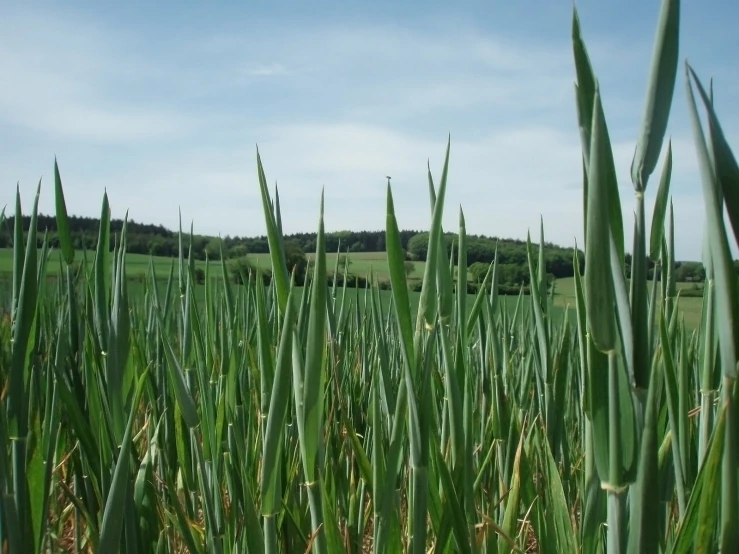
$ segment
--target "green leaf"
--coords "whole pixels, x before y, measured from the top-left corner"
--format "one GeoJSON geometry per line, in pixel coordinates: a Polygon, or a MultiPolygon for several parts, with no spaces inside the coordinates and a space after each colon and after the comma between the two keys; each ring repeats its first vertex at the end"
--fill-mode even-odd
{"type": "Polygon", "coordinates": [[[451,475],[439,449],[434,449],[436,456],[436,467],[438,468],[441,485],[444,495],[443,503],[445,507],[450,513],[452,521],[452,527],[456,541],[456,545],[459,552],[471,554],[471,538],[469,534],[462,506],[457,495],[451,475]]]}
{"type": "Polygon", "coordinates": [[[295,327],[296,314],[291,299],[293,288],[291,287],[288,297],[287,307],[278,349],[276,367],[267,416],[263,449],[261,486],[262,502],[262,515],[271,516],[277,508],[279,491],[277,487],[278,473],[282,468],[275,462],[280,458],[279,450],[281,450],[285,424],[290,405],[291,367],[292,340],[295,327]]]}
{"type": "Polygon", "coordinates": [[[720,512],[718,499],[721,491],[721,469],[724,447],[726,419],[727,414],[726,405],[723,405],[719,411],[715,427],[707,445],[707,453],[701,466],[689,499],[685,517],[680,521],[675,540],[669,554],[688,554],[694,552],[713,552],[717,551],[714,538],[716,526],[719,522],[720,512]]]}
{"type": "Polygon", "coordinates": [[[306,470],[306,477],[310,479],[314,478],[321,434],[324,404],[324,367],[326,344],[326,302],[327,288],[324,228],[324,201],[322,192],[313,280],[311,284],[311,298],[306,345],[303,398],[305,437],[306,444],[304,454],[307,458],[304,462],[306,470]]]}
{"type": "Polygon", "coordinates": [[[101,213],[97,248],[94,263],[95,322],[99,346],[103,352],[107,352],[108,348],[109,303],[110,285],[110,264],[109,260],[110,254],[110,210],[106,191],[103,198],[101,213]]]}
{"type": "Polygon", "coordinates": [[[641,130],[631,167],[632,181],[637,191],[644,192],[648,179],[656,166],[667,126],[675,87],[679,49],[680,0],[663,0],[657,30],[641,130]]]}
{"type": "Polygon", "coordinates": [[[735,239],[739,242],[739,165],[727,141],[712,102],[694,71],[689,67],[690,74],[695,81],[702,100],[706,108],[708,118],[710,139],[710,152],[716,179],[720,187],[720,194],[723,198],[734,233],[735,239]]]}
{"type": "Polygon", "coordinates": [[[656,263],[660,257],[661,246],[664,235],[664,226],[671,179],[672,167],[672,154],[671,141],[668,141],[667,153],[654,206],[650,235],[650,259],[656,263]]]}
{"type": "Polygon", "coordinates": [[[198,427],[199,422],[199,417],[195,403],[188,389],[182,369],[176,358],[170,342],[166,334],[166,329],[159,315],[159,328],[160,334],[164,347],[164,352],[167,362],[168,372],[174,388],[176,400],[186,424],[190,428],[198,427]]]}
{"type": "Polygon", "coordinates": [[[700,87],[700,83],[686,62],[686,84],[690,113],[699,163],[704,200],[710,255],[714,272],[716,314],[722,369],[724,376],[735,379],[737,374],[736,364],[737,356],[736,348],[739,343],[739,324],[736,310],[737,290],[736,273],[730,252],[726,230],[723,224],[723,210],[719,199],[721,191],[716,172],[711,162],[697,110],[691,82],[691,76],[700,87]]]}
{"type": "MultiPolygon", "coordinates": [[[[386,237],[386,245],[391,285],[394,304],[401,341],[400,345],[408,359],[409,367],[415,367],[415,359],[413,349],[413,327],[410,312],[410,305],[407,282],[405,275],[403,254],[400,236],[394,210],[392,191],[388,183],[387,192],[386,237]]],[[[428,260],[426,266],[430,266],[428,260]]]]}
{"type": "Polygon", "coordinates": [[[685,472],[680,454],[682,441],[686,439],[682,437],[679,422],[678,387],[677,376],[671,343],[675,339],[668,334],[665,312],[661,310],[659,320],[660,337],[663,355],[666,395],[669,419],[669,428],[671,432],[675,486],[680,516],[683,517],[686,509],[685,472]]]}
{"type": "Polygon", "coordinates": [[[659,543],[659,530],[660,526],[659,503],[658,432],[658,424],[661,392],[663,385],[662,365],[657,363],[655,368],[651,373],[646,405],[646,411],[641,442],[639,463],[636,483],[630,488],[630,513],[628,547],[628,552],[657,552],[659,543]]]}
{"type": "Polygon", "coordinates": [[[281,230],[275,215],[273,206],[270,197],[260,155],[257,148],[257,165],[259,182],[267,232],[270,256],[272,264],[272,273],[280,311],[284,314],[289,290],[289,279],[281,230]]]}
{"type": "Polygon", "coordinates": [[[98,546],[98,552],[109,552],[113,554],[119,552],[121,532],[123,525],[123,514],[126,494],[131,484],[129,477],[129,459],[131,450],[133,425],[138,408],[138,404],[142,394],[148,373],[148,368],[139,378],[120,449],[113,474],[111,487],[106,500],[100,531],[100,540],[98,546]]]}
{"type": "Polygon", "coordinates": [[[71,265],[74,261],[75,253],[73,244],[71,234],[60,174],[56,158],[54,164],[55,180],[56,215],[57,227],[57,231],[64,260],[67,265],[71,265]]]}
{"type": "Polygon", "coordinates": [[[367,456],[351,423],[344,417],[344,427],[348,435],[349,441],[353,451],[357,459],[357,463],[360,474],[367,484],[367,485],[371,490],[373,487],[372,466],[367,456]]]}
{"type": "MultiPolygon", "coordinates": [[[[578,116],[583,154],[584,192],[584,211],[586,227],[586,233],[585,240],[587,245],[587,225],[589,205],[589,192],[592,186],[589,171],[593,137],[593,125],[598,111],[595,106],[596,91],[600,95],[596,78],[582,36],[577,10],[573,6],[572,38],[576,72],[577,76],[576,93],[578,116]]],[[[621,267],[624,263],[624,237],[623,222],[617,178],[608,129],[604,118],[601,123],[602,133],[601,141],[605,143],[604,152],[608,153],[605,159],[600,162],[605,165],[602,185],[608,189],[608,216],[610,220],[610,225],[621,267]]]]}
{"type": "Polygon", "coordinates": [[[555,552],[578,552],[577,539],[570,518],[569,510],[559,469],[552,453],[545,433],[540,425],[535,425],[542,476],[543,481],[546,485],[544,492],[545,509],[552,528],[550,536],[554,538],[555,552]]]}
{"type": "Polygon", "coordinates": [[[617,334],[614,312],[614,293],[612,280],[610,255],[611,241],[608,212],[609,207],[607,157],[611,156],[605,139],[604,118],[600,102],[600,96],[596,84],[593,118],[589,178],[590,184],[588,202],[587,231],[585,254],[585,289],[587,318],[591,335],[596,346],[602,353],[615,349],[617,334]]]}

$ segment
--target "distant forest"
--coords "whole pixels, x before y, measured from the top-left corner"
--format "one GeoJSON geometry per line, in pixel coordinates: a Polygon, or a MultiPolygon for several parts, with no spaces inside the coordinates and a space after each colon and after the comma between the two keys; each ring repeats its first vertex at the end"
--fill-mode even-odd
{"type": "MultiPolygon", "coordinates": [[[[477,235],[467,235],[467,262],[473,276],[482,276],[495,257],[496,247],[500,269],[501,283],[529,284],[526,241],[477,235]]],[[[199,260],[219,260],[222,254],[226,260],[242,260],[247,254],[268,253],[267,236],[248,237],[228,236],[221,238],[194,234],[192,241],[193,257],[199,260]]],[[[144,224],[129,220],[127,224],[127,251],[131,253],[169,257],[177,257],[179,250],[178,233],[160,225],[144,224]]],[[[371,252],[385,252],[385,230],[371,231],[345,231],[326,233],[327,252],[371,252]]],[[[574,250],[545,242],[545,255],[546,271],[550,278],[572,277],[574,250]]],[[[69,221],[75,249],[94,249],[98,239],[99,220],[94,218],[70,216],[69,221]]],[[[402,230],[399,236],[408,261],[425,261],[428,233],[416,230],[402,230]]],[[[283,236],[291,250],[308,254],[316,250],[316,232],[291,234],[283,236]]],[[[678,262],[675,272],[677,281],[703,281],[705,277],[702,264],[695,262],[678,262]]],[[[38,215],[39,248],[46,232],[51,246],[57,247],[56,218],[48,215],[38,215]]],[[[0,248],[11,248],[14,217],[10,216],[0,231],[0,248]]],[[[111,222],[111,248],[121,232],[124,221],[114,218],[111,222]]],[[[445,236],[448,254],[453,251],[456,259],[455,236],[450,233],[445,236]]],[[[183,229],[185,247],[190,248],[190,237],[187,229],[183,229]]],[[[23,230],[27,231],[30,221],[30,216],[23,216],[23,230]]],[[[579,252],[580,270],[584,269],[584,254],[579,252]]],[[[628,267],[631,257],[628,253],[625,259],[628,267]]],[[[650,276],[653,265],[649,262],[650,276]]]]}

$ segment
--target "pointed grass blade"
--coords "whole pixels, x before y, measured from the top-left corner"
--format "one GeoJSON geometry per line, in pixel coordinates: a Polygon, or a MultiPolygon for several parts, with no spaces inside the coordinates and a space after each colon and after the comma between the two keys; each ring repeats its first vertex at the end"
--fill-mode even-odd
{"type": "Polygon", "coordinates": [[[685,516],[680,520],[676,536],[669,554],[688,554],[692,552],[714,552],[718,551],[715,539],[715,531],[720,519],[720,504],[718,500],[721,494],[721,470],[724,448],[727,411],[725,404],[718,413],[715,427],[711,436],[708,441],[706,455],[702,462],[689,499],[685,516]]]}
{"type": "MultiPolygon", "coordinates": [[[[583,39],[577,10],[573,6],[572,36],[574,57],[577,78],[576,91],[577,108],[583,154],[584,192],[584,211],[586,227],[585,243],[587,247],[587,224],[590,202],[589,197],[592,186],[590,170],[594,129],[593,125],[598,117],[597,113],[601,108],[596,108],[596,94],[601,102],[598,84],[583,39]]],[[[608,199],[607,211],[621,267],[624,263],[624,235],[622,213],[616,173],[609,134],[604,117],[600,124],[602,135],[599,140],[605,144],[604,151],[607,155],[600,163],[604,165],[601,186],[606,187],[608,199]]]]}
{"type": "Polygon", "coordinates": [[[259,150],[257,148],[257,166],[259,183],[267,232],[270,256],[272,264],[272,274],[280,310],[284,315],[289,289],[289,279],[280,225],[276,219],[273,205],[269,193],[259,150]]]}
{"type": "Polygon", "coordinates": [[[657,163],[667,126],[674,92],[678,64],[679,42],[680,0],[663,0],[662,2],[654,48],[641,129],[631,167],[631,179],[637,191],[644,192],[647,182],[657,163]]]}
{"type": "Polygon", "coordinates": [[[716,180],[719,186],[719,194],[723,198],[736,241],[739,241],[739,165],[728,143],[713,105],[712,95],[707,93],[698,78],[693,69],[688,66],[690,74],[696,85],[707,112],[710,140],[710,158],[713,162],[716,180]]]}
{"type": "Polygon", "coordinates": [[[55,191],[56,213],[57,231],[64,261],[67,265],[71,265],[74,261],[75,252],[71,236],[70,228],[60,174],[56,157],[54,164],[55,182],[55,191]]]}
{"type": "Polygon", "coordinates": [[[663,385],[662,365],[657,363],[655,368],[651,373],[646,403],[646,410],[640,448],[639,464],[637,474],[637,480],[630,490],[630,519],[628,545],[628,552],[658,552],[660,523],[659,518],[659,473],[658,460],[659,438],[659,413],[661,393],[663,385]]]}
{"type": "Polygon", "coordinates": [[[100,538],[97,551],[115,553],[119,551],[121,532],[123,524],[124,501],[131,483],[129,473],[129,462],[132,443],[133,426],[138,410],[138,406],[148,374],[147,368],[139,378],[136,387],[135,393],[114,471],[110,490],[106,499],[100,531],[100,538]]]}
{"type": "Polygon", "coordinates": [[[262,500],[262,515],[274,517],[278,506],[277,473],[281,468],[275,463],[279,458],[282,438],[290,404],[289,400],[291,382],[292,342],[296,318],[295,310],[290,298],[294,291],[291,286],[278,349],[275,372],[266,424],[263,451],[261,488],[262,500]]]}
{"type": "Polygon", "coordinates": [[[671,141],[668,141],[667,151],[653,211],[650,235],[650,249],[649,256],[652,261],[657,262],[660,256],[661,246],[664,234],[664,226],[672,172],[672,150],[671,141]]]}
{"type": "Polygon", "coordinates": [[[610,154],[605,138],[604,117],[601,107],[599,93],[596,85],[593,116],[591,149],[589,172],[589,187],[586,244],[585,253],[585,289],[587,318],[590,333],[597,348],[604,353],[615,349],[617,334],[614,312],[614,294],[610,260],[611,238],[608,214],[609,208],[609,198],[607,185],[608,173],[606,159],[610,154]]]}
{"type": "Polygon", "coordinates": [[[411,318],[408,288],[405,271],[403,265],[403,256],[401,240],[395,215],[392,191],[388,183],[387,191],[386,212],[386,245],[392,293],[403,352],[407,358],[410,367],[415,367],[415,359],[413,349],[413,326],[411,318]]]}
{"type": "Polygon", "coordinates": [[[308,322],[303,389],[303,400],[306,445],[305,452],[307,458],[304,462],[310,479],[314,476],[322,428],[324,389],[324,368],[326,344],[326,302],[327,288],[324,225],[324,201],[322,192],[313,280],[311,284],[311,302],[308,322]]]}
{"type": "Polygon", "coordinates": [[[723,375],[735,380],[737,372],[736,366],[737,354],[736,349],[739,342],[739,322],[737,322],[737,290],[736,273],[730,252],[726,230],[723,224],[723,210],[720,202],[721,192],[715,169],[712,165],[696,106],[692,84],[692,78],[701,89],[700,84],[690,67],[686,63],[686,84],[689,107],[700,168],[708,234],[708,244],[714,276],[717,323],[723,375]]]}

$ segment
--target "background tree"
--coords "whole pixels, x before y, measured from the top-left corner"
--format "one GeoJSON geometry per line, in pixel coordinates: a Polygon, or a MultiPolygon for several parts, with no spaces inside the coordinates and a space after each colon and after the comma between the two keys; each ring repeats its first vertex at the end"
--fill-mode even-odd
{"type": "Polygon", "coordinates": [[[296,284],[303,284],[305,280],[306,269],[308,265],[308,259],[299,241],[292,239],[287,239],[284,243],[286,261],[288,272],[295,271],[295,278],[296,284]]]}
{"type": "Polygon", "coordinates": [[[413,272],[415,270],[415,266],[414,262],[410,261],[405,261],[404,263],[404,267],[406,278],[410,277],[410,276],[413,272]]]}
{"type": "Polygon", "coordinates": [[[351,266],[352,262],[349,256],[344,254],[338,256],[338,266],[339,272],[343,274],[344,271],[349,272],[349,267],[351,266]]]}

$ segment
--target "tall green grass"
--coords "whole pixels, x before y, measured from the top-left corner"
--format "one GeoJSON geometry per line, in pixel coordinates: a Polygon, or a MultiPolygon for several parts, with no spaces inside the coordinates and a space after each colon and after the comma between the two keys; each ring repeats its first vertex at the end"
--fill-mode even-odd
{"type": "Polygon", "coordinates": [[[60,171],[55,164],[55,196],[61,255],[57,281],[45,280],[50,248],[36,249],[37,190],[27,237],[22,227],[20,190],[17,194],[11,308],[0,324],[0,551],[12,554],[50,552],[204,553],[511,552],[655,553],[738,552],[737,415],[736,403],[737,287],[728,244],[739,237],[739,168],[713,108],[712,96],[687,64],[685,75],[707,220],[704,259],[708,275],[701,326],[692,332],[684,325],[673,271],[676,259],[669,191],[673,159],[665,135],[678,75],[679,1],[663,0],[642,122],[631,170],[636,200],[632,272],[625,275],[623,220],[604,100],[575,12],[572,33],[579,129],[582,141],[585,274],[576,271],[574,317],[554,318],[553,291],[547,295],[543,221],[538,253],[528,241],[531,299],[520,296],[512,308],[498,296],[498,268],[494,263],[472,305],[466,295],[466,223],[462,210],[452,258],[441,243],[448,177],[453,168],[450,140],[437,182],[428,170],[430,230],[427,262],[417,309],[410,301],[391,186],[387,187],[386,240],[393,299],[383,304],[375,279],[364,289],[327,285],[323,198],[318,203],[317,248],[305,288],[296,288],[284,254],[279,195],[271,196],[258,152],[257,172],[270,249],[272,284],[254,275],[238,286],[229,281],[224,263],[206,263],[204,302],[195,301],[195,263],[181,229],[179,261],[163,276],[151,262],[142,294],[131,295],[127,276],[126,226],[109,251],[111,209],[106,195],[102,201],[98,247],[92,260],[80,260],[72,247],[60,171]],[[656,199],[648,227],[644,193],[662,158],[656,199]],[[647,287],[647,258],[657,263],[659,280],[647,287]],[[707,132],[698,115],[707,112],[707,132]]]}

